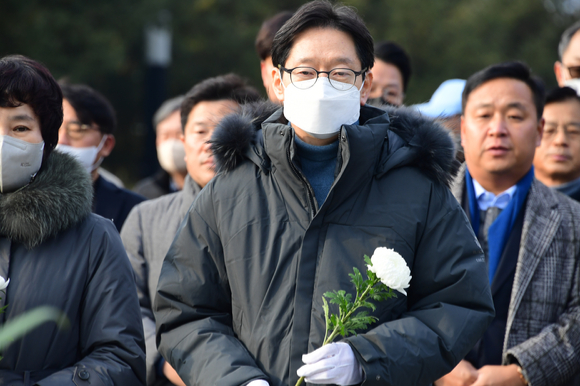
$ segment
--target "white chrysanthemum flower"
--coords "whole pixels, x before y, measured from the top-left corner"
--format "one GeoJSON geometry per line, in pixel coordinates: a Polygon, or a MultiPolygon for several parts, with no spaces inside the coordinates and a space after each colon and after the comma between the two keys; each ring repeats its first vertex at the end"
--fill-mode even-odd
{"type": "Polygon", "coordinates": [[[405,289],[409,287],[411,278],[410,270],[402,256],[392,249],[381,247],[377,247],[371,258],[372,266],[368,266],[368,268],[371,272],[375,273],[382,283],[391,288],[407,296],[405,289]]]}
{"type": "Polygon", "coordinates": [[[0,277],[0,290],[2,290],[6,289],[10,281],[10,279],[6,280],[1,276],[0,277]]]}

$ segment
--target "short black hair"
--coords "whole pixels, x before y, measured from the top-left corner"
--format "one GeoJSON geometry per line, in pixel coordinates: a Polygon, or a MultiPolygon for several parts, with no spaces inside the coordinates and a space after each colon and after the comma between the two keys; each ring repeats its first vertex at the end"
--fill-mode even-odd
{"type": "Polygon", "coordinates": [[[574,100],[580,103],[580,97],[575,90],[569,87],[557,87],[551,91],[546,95],[545,106],[551,103],[555,103],[564,102],[570,100],[574,100]]]}
{"type": "Polygon", "coordinates": [[[560,41],[558,47],[558,52],[560,61],[562,61],[563,54],[565,53],[573,36],[580,30],[580,21],[578,21],[569,27],[562,33],[560,41]]]}
{"type": "Polygon", "coordinates": [[[391,64],[398,68],[402,76],[403,82],[403,91],[407,91],[407,86],[412,73],[410,58],[409,57],[402,47],[395,43],[390,41],[384,41],[376,44],[374,48],[375,52],[375,58],[387,63],[391,64]]]}
{"type": "Polygon", "coordinates": [[[316,0],[305,4],[299,8],[292,18],[285,23],[276,34],[272,46],[272,59],[274,67],[280,65],[284,66],[296,38],[299,34],[308,29],[315,28],[332,28],[346,33],[352,37],[358,57],[361,62],[362,70],[368,70],[374,65],[374,56],[373,39],[363,21],[351,7],[339,5],[334,5],[325,0],[316,0]]]}
{"type": "Polygon", "coordinates": [[[62,101],[63,97],[60,87],[47,68],[39,62],[20,55],[11,55],[0,58],[0,107],[17,107],[25,104],[30,106],[39,119],[42,138],[45,144],[44,148],[43,161],[47,158],[58,143],[58,132],[63,119],[62,101]]]}
{"type": "Polygon", "coordinates": [[[184,130],[189,114],[196,104],[206,101],[231,100],[240,104],[257,101],[261,99],[259,92],[254,88],[246,84],[245,80],[233,73],[228,74],[206,79],[196,85],[186,94],[181,106],[181,114],[182,130],[184,130]]]}
{"type": "Polygon", "coordinates": [[[292,16],[294,12],[287,11],[283,11],[264,21],[257,35],[255,42],[256,51],[261,60],[264,60],[272,55],[272,43],[275,35],[278,31],[292,16]]]}
{"type": "Polygon", "coordinates": [[[81,123],[89,125],[95,123],[98,127],[100,132],[106,134],[111,134],[116,130],[117,123],[115,111],[108,99],[100,93],[87,85],[81,84],[71,84],[61,83],[64,98],[69,102],[74,109],[77,116],[81,123]]]}
{"type": "Polygon", "coordinates": [[[524,63],[517,61],[513,61],[492,65],[474,74],[468,78],[462,96],[462,113],[465,113],[465,108],[467,100],[471,92],[483,84],[489,81],[500,78],[507,78],[519,80],[525,83],[531,89],[538,120],[542,118],[545,95],[545,89],[542,79],[532,75],[529,67],[524,63]]]}

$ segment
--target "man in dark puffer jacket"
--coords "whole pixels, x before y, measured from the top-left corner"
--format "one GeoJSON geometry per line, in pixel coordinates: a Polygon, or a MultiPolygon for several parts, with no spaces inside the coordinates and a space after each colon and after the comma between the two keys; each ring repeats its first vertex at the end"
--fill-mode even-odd
{"type": "Polygon", "coordinates": [[[187,384],[228,385],[293,385],[302,374],[310,384],[426,385],[451,370],[482,334],[494,312],[482,253],[464,213],[448,189],[455,150],[450,138],[441,128],[405,110],[386,111],[364,106],[372,81],[373,43],[367,28],[351,9],[316,0],[303,6],[279,31],[273,44],[274,75],[274,89],[285,106],[280,110],[258,109],[224,119],[212,138],[219,173],[199,194],[183,222],[163,264],[154,306],[159,350],[187,384]],[[353,291],[348,275],[354,266],[365,272],[363,254],[370,255],[378,246],[392,248],[405,258],[413,277],[405,296],[379,303],[374,314],[379,321],[359,334],[326,346],[324,358],[302,366],[302,353],[319,352],[325,330],[322,294],[331,290],[353,291]]]}

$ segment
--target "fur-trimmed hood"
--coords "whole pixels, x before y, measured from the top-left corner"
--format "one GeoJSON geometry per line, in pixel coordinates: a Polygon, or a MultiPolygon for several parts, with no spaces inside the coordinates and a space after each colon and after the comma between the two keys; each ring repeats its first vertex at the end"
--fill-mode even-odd
{"type": "MultiPolygon", "coordinates": [[[[367,106],[361,107],[360,126],[364,126],[369,123],[381,123],[388,124],[390,133],[385,136],[382,154],[375,170],[375,175],[381,176],[391,169],[407,165],[416,166],[429,177],[449,187],[460,165],[455,159],[455,146],[449,134],[442,126],[412,110],[404,107],[397,108],[389,107],[383,109],[367,106]]],[[[237,167],[247,157],[252,147],[260,146],[257,133],[265,122],[280,123],[287,123],[282,113],[282,108],[269,102],[258,102],[242,105],[240,112],[225,117],[217,126],[211,141],[218,172],[227,172],[237,167]]],[[[251,154],[265,157],[264,152],[251,150],[251,154]]]]}
{"type": "Polygon", "coordinates": [[[21,243],[30,249],[62,231],[80,222],[91,213],[93,190],[90,176],[79,163],[70,156],[54,150],[34,180],[27,187],[12,193],[0,194],[0,235],[9,238],[14,242],[21,243]]]}

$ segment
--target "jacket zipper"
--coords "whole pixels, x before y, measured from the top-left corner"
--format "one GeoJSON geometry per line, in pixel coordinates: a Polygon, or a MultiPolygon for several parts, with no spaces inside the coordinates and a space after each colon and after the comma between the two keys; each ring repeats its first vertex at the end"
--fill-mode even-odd
{"type": "Polygon", "coordinates": [[[302,181],[307,190],[307,195],[309,200],[308,205],[309,203],[309,212],[311,217],[310,220],[312,220],[315,215],[315,210],[316,206],[313,200],[314,194],[311,187],[304,176],[302,174],[295,166],[291,160],[290,155],[290,151],[291,150],[287,149],[287,158],[290,166],[295,175],[298,179],[302,181]]]}

